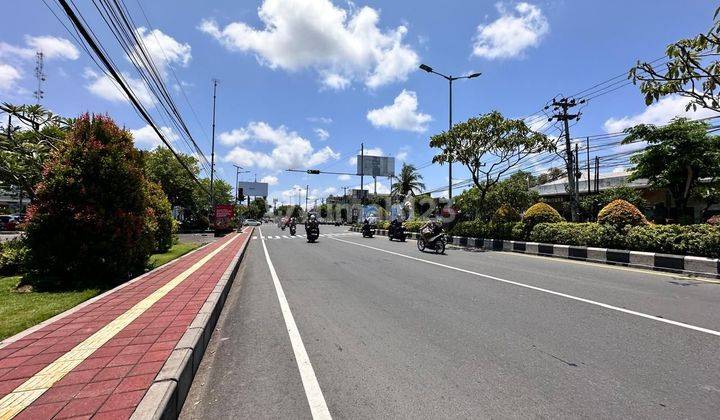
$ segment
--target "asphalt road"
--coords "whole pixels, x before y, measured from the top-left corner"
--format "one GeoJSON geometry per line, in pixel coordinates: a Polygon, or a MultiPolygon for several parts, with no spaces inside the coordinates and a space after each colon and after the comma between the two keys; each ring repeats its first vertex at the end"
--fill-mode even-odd
{"type": "Polygon", "coordinates": [[[720,412],[720,285],[661,273],[518,254],[448,249],[446,256],[418,252],[413,241],[406,243],[391,242],[385,237],[365,238],[341,228],[322,226],[320,242],[308,245],[303,238],[290,239],[275,226],[265,225],[256,231],[185,405],[181,418],[306,418],[328,414],[336,418],[502,418],[553,417],[716,418],[720,412]]]}

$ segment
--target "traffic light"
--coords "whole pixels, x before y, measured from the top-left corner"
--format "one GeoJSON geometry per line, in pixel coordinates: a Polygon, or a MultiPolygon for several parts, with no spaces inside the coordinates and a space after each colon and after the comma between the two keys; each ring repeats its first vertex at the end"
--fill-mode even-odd
{"type": "Polygon", "coordinates": [[[237,199],[240,203],[241,202],[244,200],[244,196],[243,191],[244,193],[244,188],[239,188],[238,191],[238,195],[237,199]]]}
{"type": "Polygon", "coordinates": [[[310,169],[306,171],[308,174],[320,174],[320,170],[314,169],[310,169]]]}

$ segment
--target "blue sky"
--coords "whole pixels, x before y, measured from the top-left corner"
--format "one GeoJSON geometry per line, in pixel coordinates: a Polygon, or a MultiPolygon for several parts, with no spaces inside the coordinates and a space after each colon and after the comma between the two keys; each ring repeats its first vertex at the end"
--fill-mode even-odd
{"type": "MultiPolygon", "coordinates": [[[[125,1],[164,76],[184,117],[202,150],[209,155],[210,114],[213,78],[219,79],[216,156],[218,177],[234,183],[234,161],[252,172],[244,177],[270,180],[270,197],[288,203],[294,186],[310,184],[311,199],[359,185],[359,179],[283,172],[289,167],[304,169],[310,167],[340,172],[354,172],[351,160],[362,141],[371,150],[420,166],[428,163],[435,152],[428,147],[429,136],[447,128],[447,81],[416,69],[419,63],[427,63],[442,72],[458,75],[473,71],[483,72],[480,78],[456,82],[454,93],[454,118],[456,122],[495,109],[510,117],[524,117],[537,111],[556,94],[570,95],[625,71],[639,59],[649,60],[661,57],[667,43],[705,31],[711,24],[715,5],[705,1],[538,1],[528,2],[452,1],[332,2],[324,0],[294,0],[177,2],[165,0],[139,0],[150,22],[145,21],[136,0],[125,1]]],[[[44,105],[59,114],[71,116],[85,111],[106,113],[135,133],[138,147],[148,148],[157,142],[134,111],[40,0],[16,2],[13,17],[0,26],[0,99],[15,103],[34,103],[34,50],[44,50],[46,79],[44,105]]],[[[662,123],[683,110],[682,98],[672,98],[647,109],[636,87],[628,86],[589,102],[571,135],[580,136],[612,132],[636,122],[662,123]]],[[[131,77],[137,77],[87,0],[76,2],[116,62],[131,77]]],[[[421,170],[428,188],[447,185],[447,168],[431,165],[421,170]]],[[[467,178],[467,172],[457,167],[454,178],[467,178]]],[[[176,139],[176,149],[187,152],[187,148],[176,139]]],[[[386,179],[379,190],[388,189],[386,179]]]]}

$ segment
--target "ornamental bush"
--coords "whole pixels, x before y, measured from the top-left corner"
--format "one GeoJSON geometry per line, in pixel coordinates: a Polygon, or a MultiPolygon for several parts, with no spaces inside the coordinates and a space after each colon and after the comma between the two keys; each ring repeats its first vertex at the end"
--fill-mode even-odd
{"type": "Polygon", "coordinates": [[[502,204],[496,211],[492,217],[492,221],[496,223],[514,222],[518,222],[522,219],[520,213],[508,204],[502,204]]]}
{"type": "Polygon", "coordinates": [[[406,231],[411,232],[419,232],[421,227],[426,223],[426,221],[418,220],[408,220],[404,222],[403,221],[403,226],[406,231]]]}
{"type": "Polygon", "coordinates": [[[634,250],[675,254],[701,256],[715,258],[720,258],[720,227],[705,224],[685,225],[658,225],[650,224],[630,228],[627,234],[627,243],[629,248],[634,250]]]}
{"type": "Polygon", "coordinates": [[[534,226],[540,223],[552,223],[563,222],[564,218],[551,206],[542,202],[540,202],[535,204],[526,210],[523,216],[522,221],[527,229],[531,231],[534,226]]]}
{"type": "Polygon", "coordinates": [[[720,226],[720,215],[712,215],[706,222],[706,223],[714,226],[720,226]]]}
{"type": "Polygon", "coordinates": [[[639,209],[627,201],[620,199],[615,199],[599,211],[597,219],[598,223],[609,225],[619,228],[627,225],[636,226],[647,225],[648,221],[639,209]]]}
{"type": "Polygon", "coordinates": [[[148,207],[148,216],[146,220],[146,231],[149,236],[148,239],[152,241],[153,250],[162,253],[166,252],[172,247],[176,230],[175,222],[172,216],[172,211],[170,203],[163,190],[157,183],[147,181],[148,207]]]}
{"type": "Polygon", "coordinates": [[[0,275],[15,275],[23,273],[27,254],[27,249],[22,239],[20,238],[17,238],[0,243],[0,275]]]}
{"type": "Polygon", "coordinates": [[[148,196],[141,155],[134,147],[131,135],[119,127],[107,116],[86,115],[80,117],[66,139],[45,165],[42,182],[37,186],[37,195],[28,211],[26,240],[28,247],[28,272],[24,281],[39,289],[58,288],[62,289],[91,287],[109,288],[144,270],[154,242],[147,239],[148,196]]]}

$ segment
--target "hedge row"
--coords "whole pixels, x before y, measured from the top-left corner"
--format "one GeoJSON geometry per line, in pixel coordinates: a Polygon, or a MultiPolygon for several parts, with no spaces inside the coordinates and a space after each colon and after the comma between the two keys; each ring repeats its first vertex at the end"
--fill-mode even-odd
{"type": "Polygon", "coordinates": [[[558,222],[559,223],[539,223],[528,232],[527,226],[521,222],[513,223],[489,223],[478,221],[470,221],[457,223],[449,233],[454,236],[528,241],[545,243],[609,248],[720,258],[720,227],[707,224],[685,225],[656,225],[652,224],[617,228],[607,224],[558,222]]]}

